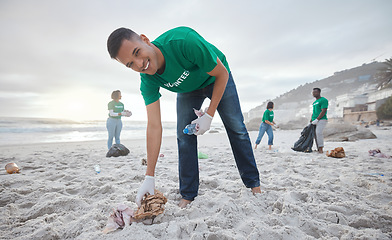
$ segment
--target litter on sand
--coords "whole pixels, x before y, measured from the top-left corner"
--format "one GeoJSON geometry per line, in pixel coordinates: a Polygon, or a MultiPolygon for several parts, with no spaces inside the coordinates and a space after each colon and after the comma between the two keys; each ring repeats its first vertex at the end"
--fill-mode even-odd
{"type": "Polygon", "coordinates": [[[7,165],[6,163],[5,169],[7,173],[11,174],[15,173],[19,173],[20,171],[19,167],[14,163],[8,163],[7,165]]]}
{"type": "Polygon", "coordinates": [[[208,159],[208,155],[204,153],[200,152],[198,152],[198,159],[208,159]]]}
{"type": "Polygon", "coordinates": [[[336,149],[329,151],[331,152],[327,151],[326,154],[326,156],[331,157],[337,158],[341,158],[345,157],[345,152],[343,148],[344,147],[339,147],[335,148],[336,149]]]}
{"type": "Polygon", "coordinates": [[[102,232],[105,234],[116,230],[120,228],[121,229],[135,222],[142,222],[145,224],[152,224],[155,217],[163,213],[164,211],[164,206],[168,199],[159,191],[155,189],[155,195],[146,195],[141,202],[141,206],[135,212],[131,208],[124,204],[120,204],[117,208],[113,210],[109,217],[106,225],[102,232]]]}
{"type": "Polygon", "coordinates": [[[372,149],[374,150],[370,150],[368,151],[369,155],[370,156],[382,158],[391,158],[391,156],[387,155],[383,153],[382,153],[380,149],[372,149]]]}

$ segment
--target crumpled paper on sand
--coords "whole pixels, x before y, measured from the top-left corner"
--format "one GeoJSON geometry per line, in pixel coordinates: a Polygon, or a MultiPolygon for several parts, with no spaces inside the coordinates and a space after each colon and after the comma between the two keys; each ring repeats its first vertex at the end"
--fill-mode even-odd
{"type": "Polygon", "coordinates": [[[141,202],[141,206],[140,207],[135,213],[134,219],[143,219],[154,218],[160,214],[164,213],[164,205],[167,201],[167,198],[163,196],[163,195],[160,191],[156,190],[155,189],[155,194],[146,196],[141,202]]]}
{"type": "Polygon", "coordinates": [[[341,158],[345,157],[345,152],[343,148],[344,147],[339,147],[335,148],[336,149],[330,151],[330,153],[328,150],[326,154],[328,157],[341,158]]]}
{"type": "Polygon", "coordinates": [[[123,228],[128,225],[132,224],[134,222],[142,222],[146,224],[152,224],[152,221],[155,217],[164,212],[164,205],[167,201],[167,197],[166,199],[161,192],[155,189],[155,195],[146,195],[144,199],[141,201],[141,205],[138,210],[134,211],[129,207],[124,204],[120,204],[116,210],[115,208],[109,217],[106,225],[103,231],[104,234],[114,231],[119,228],[123,228]]]}

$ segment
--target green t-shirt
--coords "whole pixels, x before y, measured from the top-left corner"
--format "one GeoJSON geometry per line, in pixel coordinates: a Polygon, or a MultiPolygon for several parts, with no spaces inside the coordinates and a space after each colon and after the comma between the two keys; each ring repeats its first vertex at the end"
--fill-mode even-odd
{"type": "MultiPolygon", "coordinates": [[[[117,102],[113,100],[114,101],[109,102],[108,105],[108,110],[113,110],[113,112],[118,113],[123,112],[124,108],[124,104],[120,102],[117,102]]],[[[122,117],[120,116],[110,116],[110,115],[109,113],[109,117],[113,118],[117,118],[118,119],[122,117]]]]}
{"type": "Polygon", "coordinates": [[[214,82],[216,78],[206,74],[216,68],[218,57],[228,71],[230,71],[225,55],[213,45],[208,42],[195,31],[187,27],[178,27],[164,33],[152,42],[162,53],[165,59],[165,70],[161,75],[157,74],[151,75],[141,73],[141,82],[140,89],[146,105],[150,104],[158,100],[161,95],[159,91],[161,87],[173,92],[189,92],[206,87],[214,82]]]}
{"type": "Polygon", "coordinates": [[[265,123],[266,119],[267,120],[272,123],[274,118],[274,113],[271,109],[271,112],[268,108],[267,111],[266,109],[263,115],[262,121],[265,123]]]}
{"type": "MultiPolygon", "coordinates": [[[[322,109],[327,109],[328,107],[328,100],[326,98],[322,97],[318,98],[313,104],[313,108],[312,121],[316,119],[319,115],[321,113],[322,109]]],[[[327,120],[327,111],[325,114],[320,120],[323,119],[327,120]]]]}

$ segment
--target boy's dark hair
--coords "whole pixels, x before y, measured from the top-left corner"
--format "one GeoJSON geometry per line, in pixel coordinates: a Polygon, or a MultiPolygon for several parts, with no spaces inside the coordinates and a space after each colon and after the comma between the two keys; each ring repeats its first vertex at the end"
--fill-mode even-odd
{"type": "Polygon", "coordinates": [[[274,107],[274,103],[271,101],[267,103],[267,107],[265,108],[270,109],[274,107]]]}
{"type": "Polygon", "coordinates": [[[113,100],[118,99],[119,99],[120,94],[121,94],[120,90],[116,90],[112,92],[111,97],[113,100]]]}
{"type": "Polygon", "coordinates": [[[320,94],[321,93],[321,89],[319,88],[313,88],[313,90],[317,90],[320,94]]]}
{"type": "Polygon", "coordinates": [[[107,45],[108,51],[112,59],[115,59],[117,56],[123,40],[126,39],[126,40],[130,40],[136,36],[138,36],[135,32],[129,29],[125,28],[118,28],[110,34],[109,38],[108,36],[107,45]]]}

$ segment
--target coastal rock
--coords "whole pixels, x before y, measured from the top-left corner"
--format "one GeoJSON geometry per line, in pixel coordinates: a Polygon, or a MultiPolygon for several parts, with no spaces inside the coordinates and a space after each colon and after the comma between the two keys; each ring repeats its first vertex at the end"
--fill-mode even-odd
{"type": "Polygon", "coordinates": [[[248,131],[258,131],[261,123],[261,118],[254,118],[252,119],[248,122],[245,124],[248,131]]]}
{"type": "Polygon", "coordinates": [[[369,129],[356,127],[357,126],[346,123],[328,123],[325,129],[324,130],[324,136],[325,140],[330,141],[340,142],[341,141],[355,141],[361,139],[372,139],[377,138],[369,129]]]}
{"type": "Polygon", "coordinates": [[[300,118],[284,123],[279,123],[278,125],[281,130],[288,130],[303,129],[308,123],[309,125],[309,119],[307,118],[300,118]]]}

